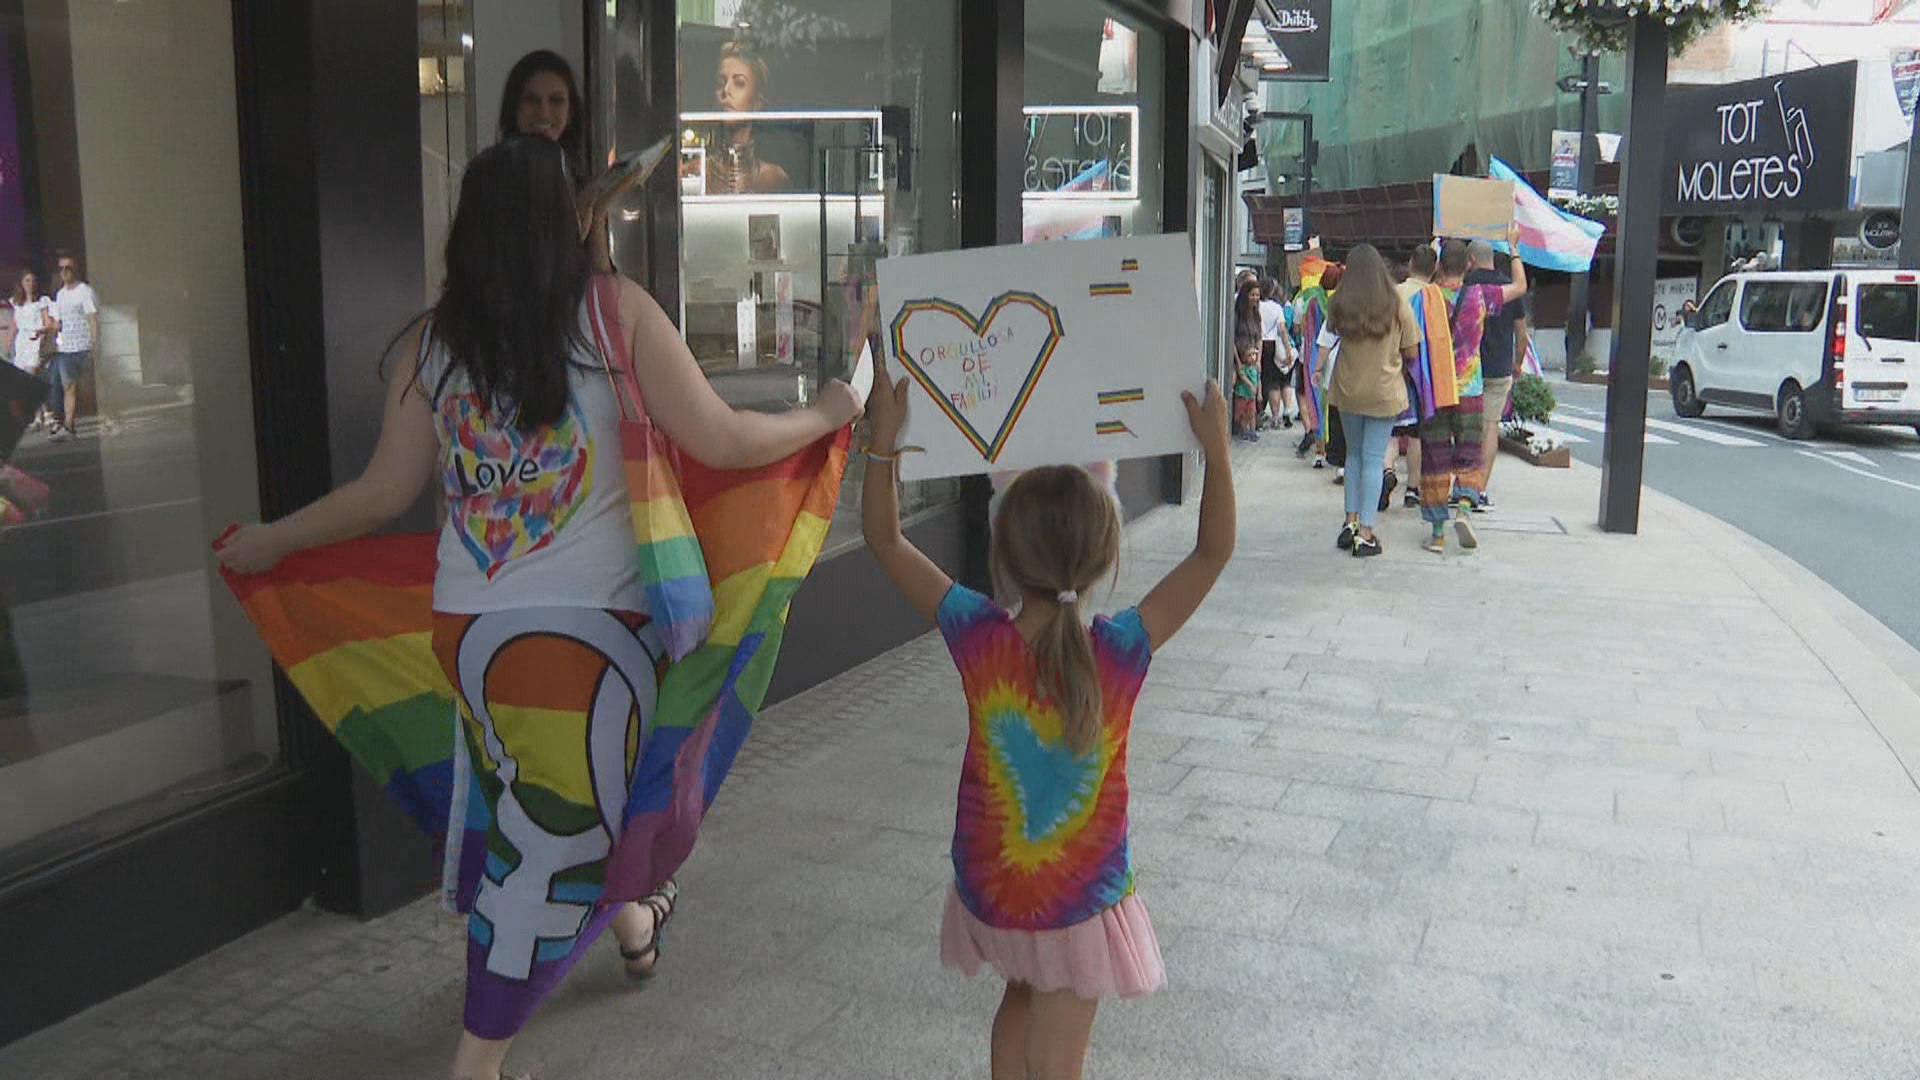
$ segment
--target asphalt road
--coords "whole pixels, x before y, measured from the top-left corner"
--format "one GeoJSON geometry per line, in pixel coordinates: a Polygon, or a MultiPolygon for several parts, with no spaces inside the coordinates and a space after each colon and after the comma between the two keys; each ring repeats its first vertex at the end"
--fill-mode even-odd
{"type": "MultiPolygon", "coordinates": [[[[1656,391],[1649,401],[1646,485],[1716,516],[1788,555],[1828,582],[1915,647],[1920,647],[1920,437],[1908,428],[1875,427],[1838,429],[1802,443],[1779,437],[1771,417],[1711,406],[1701,419],[1678,418],[1665,392],[1656,391]]],[[[1605,388],[1554,381],[1560,405],[1554,425],[1580,460],[1599,467],[1604,436],[1605,388]]]]}

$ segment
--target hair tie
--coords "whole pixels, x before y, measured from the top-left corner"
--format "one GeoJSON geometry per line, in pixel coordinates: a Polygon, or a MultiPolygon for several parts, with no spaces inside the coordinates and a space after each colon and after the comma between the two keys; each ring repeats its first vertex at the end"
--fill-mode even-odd
{"type": "Polygon", "coordinates": [[[1079,595],[1076,590],[1069,589],[1060,592],[1057,596],[1058,602],[1063,606],[1072,606],[1078,603],[1079,595]]]}

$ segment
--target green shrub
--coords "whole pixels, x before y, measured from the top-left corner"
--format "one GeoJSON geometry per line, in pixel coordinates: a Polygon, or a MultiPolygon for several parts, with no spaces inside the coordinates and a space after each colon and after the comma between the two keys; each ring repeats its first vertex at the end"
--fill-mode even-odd
{"type": "Polygon", "coordinates": [[[1583,353],[1571,361],[1573,370],[1576,374],[1585,375],[1593,374],[1597,369],[1597,361],[1591,354],[1583,353]]]}
{"type": "Polygon", "coordinates": [[[1512,400],[1515,413],[1521,420],[1539,423],[1548,420],[1557,405],[1557,400],[1550,385],[1545,379],[1535,375],[1522,375],[1515,382],[1512,393],[1512,400]]]}
{"type": "Polygon", "coordinates": [[[1651,377],[1657,379],[1665,377],[1668,371],[1668,364],[1663,358],[1655,357],[1650,360],[1650,373],[1651,377]]]}

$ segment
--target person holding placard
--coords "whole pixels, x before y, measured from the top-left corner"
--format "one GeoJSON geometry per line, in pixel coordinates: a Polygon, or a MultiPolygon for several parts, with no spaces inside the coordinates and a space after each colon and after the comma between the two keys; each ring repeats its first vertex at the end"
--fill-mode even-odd
{"type": "Polygon", "coordinates": [[[1166,974],[1150,918],[1136,891],[1129,844],[1126,760],[1132,713],[1153,655],[1185,624],[1208,594],[1232,555],[1236,530],[1226,402],[1217,384],[1183,398],[1207,465],[1195,549],[1134,608],[1113,617],[1087,617],[1092,591],[1115,572],[1123,532],[1113,499],[1077,464],[1029,469],[1008,488],[993,524],[991,559],[995,578],[1019,605],[1013,611],[955,582],[901,533],[895,471],[907,409],[907,383],[876,371],[863,510],[867,548],[915,608],[938,626],[960,671],[970,717],[951,854],[955,873],[940,928],[942,963],[971,976],[990,964],[1007,982],[990,1031],[992,1077],[1079,1078],[1101,999],[1140,997],[1165,987],[1166,974]]]}
{"type": "MultiPolygon", "coordinates": [[[[1511,257],[1512,283],[1466,285],[1471,260],[1467,245],[1453,240],[1442,250],[1436,282],[1451,298],[1453,350],[1458,402],[1452,409],[1440,409],[1422,426],[1422,511],[1434,531],[1424,548],[1443,557],[1446,553],[1445,524],[1452,517],[1461,547],[1471,550],[1478,547],[1478,536],[1469,518],[1485,484],[1484,445],[1484,380],[1480,355],[1488,317],[1528,291],[1525,265],[1517,254],[1511,257]],[[1462,508],[1458,517],[1451,513],[1455,503],[1462,508]]],[[[1509,250],[1518,251],[1519,226],[1509,226],[1509,250]]]]}

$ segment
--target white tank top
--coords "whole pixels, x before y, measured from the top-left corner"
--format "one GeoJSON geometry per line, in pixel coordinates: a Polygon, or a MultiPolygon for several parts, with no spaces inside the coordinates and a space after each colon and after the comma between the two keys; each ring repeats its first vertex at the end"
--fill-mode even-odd
{"type": "Polygon", "coordinates": [[[573,352],[568,407],[559,423],[530,432],[519,431],[480,401],[462,373],[439,385],[448,358],[443,346],[435,344],[421,369],[421,382],[434,409],[448,516],[439,538],[434,608],[451,614],[472,614],[533,607],[582,607],[644,612],[645,604],[619,438],[620,411],[601,358],[589,347],[573,352]]]}

